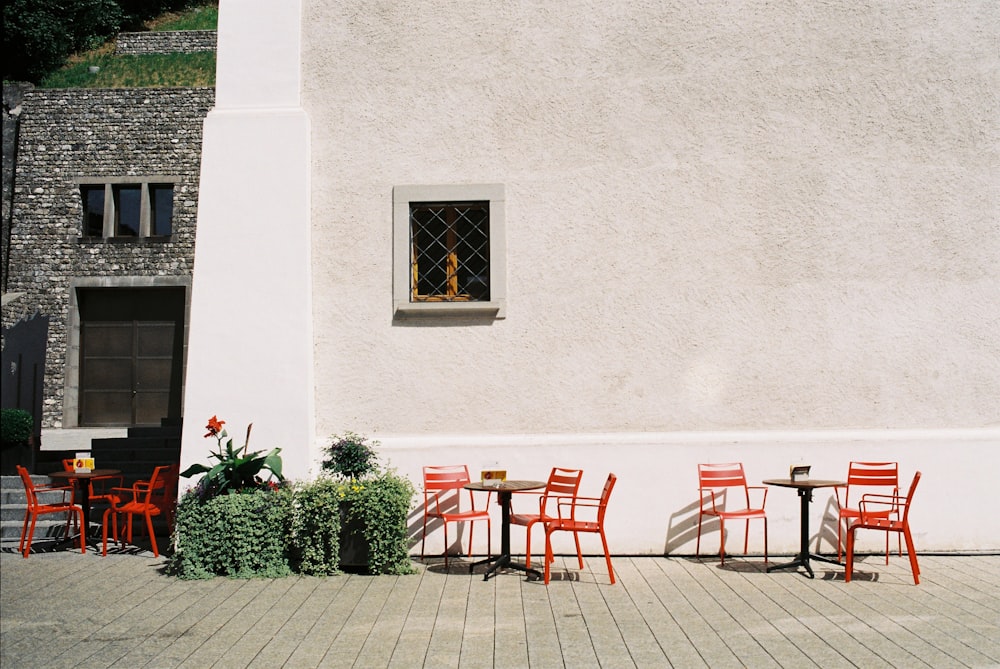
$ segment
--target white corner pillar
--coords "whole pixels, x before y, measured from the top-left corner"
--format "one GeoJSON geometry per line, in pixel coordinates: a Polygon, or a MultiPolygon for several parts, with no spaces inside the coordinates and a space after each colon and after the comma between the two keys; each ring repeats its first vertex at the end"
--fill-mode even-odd
{"type": "MultiPolygon", "coordinates": [[[[281,448],[286,477],[300,478],[307,474],[314,435],[311,274],[310,267],[310,122],[301,105],[301,8],[299,0],[224,0],[220,4],[218,43],[216,104],[205,120],[186,374],[181,467],[204,461],[215,441],[203,438],[206,419],[217,414],[238,446],[242,444],[248,422],[254,424],[250,450],[281,448]]],[[[181,480],[181,491],[193,482],[181,480]]]]}

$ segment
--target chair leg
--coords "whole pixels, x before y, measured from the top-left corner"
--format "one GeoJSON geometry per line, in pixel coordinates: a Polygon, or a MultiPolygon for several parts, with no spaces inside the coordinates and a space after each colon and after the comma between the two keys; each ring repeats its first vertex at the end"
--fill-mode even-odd
{"type": "Polygon", "coordinates": [[[908,526],[903,531],[909,557],[910,564],[913,575],[915,585],[920,585],[919,576],[920,572],[917,560],[917,556],[913,545],[913,541],[908,526]]]}
{"type": "Polygon", "coordinates": [[[696,548],[696,557],[700,555],[700,539],[702,527],[702,516],[704,515],[699,512],[698,521],[697,531],[696,548]]]}
{"type": "Polygon", "coordinates": [[[425,544],[427,528],[427,516],[425,511],[423,522],[423,529],[421,541],[421,551],[420,556],[423,561],[425,554],[425,544]]]}
{"type": "Polygon", "coordinates": [[[539,520],[531,520],[525,525],[526,531],[525,565],[529,570],[531,567],[531,531],[534,524],[539,520]]]}
{"type": "MultiPolygon", "coordinates": [[[[82,555],[86,553],[86,532],[81,531],[80,535],[81,551],[82,555]]],[[[82,508],[76,507],[75,511],[77,516],[78,516],[81,528],[83,527],[85,521],[82,508]]]]}
{"type": "Polygon", "coordinates": [[[843,525],[843,518],[838,515],[837,523],[838,535],[838,542],[837,547],[838,551],[837,556],[837,561],[842,563],[842,551],[843,541],[842,537],[843,525]]]}
{"type": "Polygon", "coordinates": [[[29,555],[34,531],[36,526],[37,518],[37,514],[31,514],[31,518],[30,527],[28,531],[27,538],[22,550],[24,558],[27,559],[29,555]]]}
{"type": "Polygon", "coordinates": [[[544,585],[549,585],[550,580],[551,564],[554,560],[554,556],[552,550],[550,537],[551,533],[546,526],[545,543],[545,564],[543,578],[544,585]]]}
{"type": "Polygon", "coordinates": [[[616,582],[613,568],[609,550],[604,531],[601,528],[600,535],[603,546],[611,584],[615,584],[616,582]]]}
{"type": "Polygon", "coordinates": [[[749,527],[749,517],[745,522],[745,529],[744,534],[745,538],[744,551],[744,555],[748,554],[748,549],[749,527]]]}
{"type": "Polygon", "coordinates": [[[849,527],[847,530],[847,538],[845,576],[845,582],[850,582],[852,577],[853,569],[854,548],[855,534],[856,530],[849,527]]]}
{"type": "Polygon", "coordinates": [[[720,552],[721,564],[725,565],[724,564],[725,554],[724,550],[725,538],[724,525],[724,521],[723,517],[719,516],[720,532],[720,552]]]}
{"type": "Polygon", "coordinates": [[[24,519],[22,526],[21,534],[21,538],[19,544],[19,552],[23,552],[28,529],[29,519],[31,515],[29,511],[26,511],[24,519]]]}
{"type": "Polygon", "coordinates": [[[447,530],[448,526],[448,522],[444,521],[443,525],[444,535],[444,556],[446,571],[448,567],[448,532],[447,530]]]}
{"type": "Polygon", "coordinates": [[[579,566],[580,570],[584,568],[584,564],[582,556],[582,551],[580,545],[578,532],[574,532],[574,538],[576,547],[579,566]]]}
{"type": "Polygon", "coordinates": [[[146,526],[154,555],[154,557],[159,557],[157,545],[152,523],[152,517],[149,513],[145,514],[146,526]]]}
{"type": "Polygon", "coordinates": [[[768,524],[766,516],[763,518],[764,528],[764,545],[765,565],[769,564],[768,555],[768,524]]]}

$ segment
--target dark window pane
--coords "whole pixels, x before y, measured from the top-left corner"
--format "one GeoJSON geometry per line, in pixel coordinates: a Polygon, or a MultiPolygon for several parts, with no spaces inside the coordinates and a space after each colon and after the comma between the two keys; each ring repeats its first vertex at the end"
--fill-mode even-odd
{"type": "Polygon", "coordinates": [[[83,210],[82,235],[88,237],[102,237],[105,203],[105,186],[81,186],[81,195],[83,210]]]}
{"type": "Polygon", "coordinates": [[[410,208],[412,269],[411,300],[486,301],[490,299],[489,284],[489,202],[469,202],[465,203],[412,203],[410,208]]]}
{"type": "Polygon", "coordinates": [[[173,202],[173,186],[152,184],[149,188],[151,215],[151,224],[150,235],[155,236],[170,236],[172,232],[173,202]]]}
{"type": "Polygon", "coordinates": [[[115,236],[139,236],[139,228],[141,205],[141,185],[123,186],[113,186],[113,193],[115,208],[115,236]]]}

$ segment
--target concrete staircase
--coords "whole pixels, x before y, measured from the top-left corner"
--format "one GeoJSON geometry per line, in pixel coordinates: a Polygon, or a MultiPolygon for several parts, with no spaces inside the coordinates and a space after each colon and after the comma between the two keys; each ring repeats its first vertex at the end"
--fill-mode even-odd
{"type": "MultiPolygon", "coordinates": [[[[5,476],[0,477],[0,539],[7,541],[20,537],[27,506],[24,486],[19,476],[5,476]]],[[[66,524],[66,514],[47,514],[38,518],[34,538],[59,537],[64,535],[66,524]]],[[[63,500],[63,494],[58,491],[39,494],[40,501],[55,503],[63,500]]],[[[32,480],[38,485],[46,485],[54,482],[45,475],[32,475],[32,480]]]]}

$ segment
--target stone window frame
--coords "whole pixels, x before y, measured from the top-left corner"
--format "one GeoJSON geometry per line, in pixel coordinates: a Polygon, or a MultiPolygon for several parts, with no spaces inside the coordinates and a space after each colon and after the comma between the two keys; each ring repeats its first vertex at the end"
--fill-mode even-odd
{"type": "Polygon", "coordinates": [[[398,185],[393,188],[393,305],[395,318],[418,316],[461,316],[503,319],[506,315],[506,247],[505,186],[501,184],[448,184],[444,185],[398,185]],[[489,202],[489,301],[413,301],[412,296],[410,210],[411,203],[484,202],[489,202]]]}
{"type": "Polygon", "coordinates": [[[176,230],[176,196],[173,202],[171,222],[171,235],[151,235],[152,209],[151,205],[150,186],[171,185],[174,197],[182,179],[177,176],[152,175],[145,177],[79,177],[74,179],[77,195],[81,197],[80,241],[114,240],[119,241],[155,240],[168,241],[173,240],[176,230]],[[138,236],[121,236],[116,234],[113,190],[114,186],[140,186],[141,192],[139,230],[138,236]],[[104,204],[103,235],[99,237],[86,234],[84,220],[86,204],[82,200],[82,188],[102,186],[105,188],[104,204]]]}

